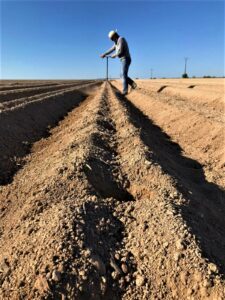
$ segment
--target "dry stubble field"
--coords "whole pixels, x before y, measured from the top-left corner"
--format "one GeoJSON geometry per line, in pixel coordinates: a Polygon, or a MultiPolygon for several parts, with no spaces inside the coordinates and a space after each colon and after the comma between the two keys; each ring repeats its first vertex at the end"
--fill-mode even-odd
{"type": "Polygon", "coordinates": [[[204,299],[225,300],[225,267],[224,126],[224,79],[165,79],[161,80],[138,80],[138,89],[124,97],[118,92],[122,85],[118,80],[108,83],[97,81],[1,81],[0,86],[0,299],[94,299],[125,300],[174,299],[204,299]]]}

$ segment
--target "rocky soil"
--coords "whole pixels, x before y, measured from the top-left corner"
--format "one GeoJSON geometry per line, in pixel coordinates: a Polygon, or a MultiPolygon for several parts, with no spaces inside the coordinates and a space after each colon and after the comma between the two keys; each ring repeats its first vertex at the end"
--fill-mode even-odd
{"type": "MultiPolygon", "coordinates": [[[[190,299],[225,299],[225,214],[222,140],[224,131],[224,120],[221,114],[221,105],[212,110],[211,98],[192,97],[194,89],[181,84],[166,93],[166,88],[158,92],[164,85],[160,82],[139,81],[137,90],[125,97],[120,94],[121,83],[114,81],[110,83],[84,83],[85,87],[78,87],[59,94],[33,99],[26,104],[13,106],[0,113],[0,126],[2,117],[12,120],[6,134],[1,136],[1,145],[10,145],[14,138],[13,148],[20,150],[18,157],[13,160],[14,153],[5,156],[3,166],[8,166],[0,175],[3,179],[0,187],[0,299],[124,299],[128,300],[145,299],[190,299]],[[57,107],[58,112],[53,120],[50,111],[57,107]],[[17,117],[21,111],[33,113],[23,113],[24,123],[17,117]],[[23,149],[21,141],[27,141],[29,147],[23,149]],[[26,108],[33,103],[38,103],[31,111],[26,108]],[[19,162],[16,169],[8,161],[19,162]],[[34,126],[40,116],[39,125],[34,126]],[[33,132],[28,130],[35,127],[33,132]]],[[[223,91],[219,90],[217,97],[222,97],[223,91]]]]}

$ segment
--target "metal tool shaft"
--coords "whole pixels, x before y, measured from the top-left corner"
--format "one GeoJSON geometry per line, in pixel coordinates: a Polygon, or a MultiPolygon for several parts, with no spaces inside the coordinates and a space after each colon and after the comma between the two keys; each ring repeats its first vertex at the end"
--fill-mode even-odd
{"type": "Polygon", "coordinates": [[[106,58],[106,81],[108,81],[108,55],[106,58]]]}

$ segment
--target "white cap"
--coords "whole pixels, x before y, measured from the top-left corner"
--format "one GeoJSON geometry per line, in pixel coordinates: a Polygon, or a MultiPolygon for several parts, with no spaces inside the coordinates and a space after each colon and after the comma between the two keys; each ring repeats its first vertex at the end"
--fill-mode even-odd
{"type": "Polygon", "coordinates": [[[113,31],[115,30],[113,30],[109,32],[108,37],[111,39],[117,32],[117,30],[113,31]]]}

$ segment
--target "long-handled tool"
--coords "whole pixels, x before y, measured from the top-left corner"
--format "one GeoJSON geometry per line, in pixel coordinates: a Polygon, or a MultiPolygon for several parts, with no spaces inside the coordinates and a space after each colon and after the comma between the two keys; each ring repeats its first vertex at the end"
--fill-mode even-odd
{"type": "Polygon", "coordinates": [[[108,60],[109,56],[106,56],[106,81],[108,81],[108,60]]]}

